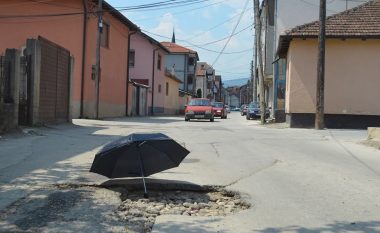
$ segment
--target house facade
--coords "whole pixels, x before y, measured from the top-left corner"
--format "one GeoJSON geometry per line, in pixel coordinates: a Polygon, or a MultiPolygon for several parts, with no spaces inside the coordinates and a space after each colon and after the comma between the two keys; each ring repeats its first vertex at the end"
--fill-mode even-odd
{"type": "Polygon", "coordinates": [[[165,65],[166,69],[170,70],[174,70],[176,77],[181,80],[180,89],[186,92],[189,92],[195,94],[196,78],[197,61],[199,61],[198,53],[190,49],[184,47],[172,42],[160,42],[166,49],[171,52],[166,56],[165,65]]]}
{"type": "Polygon", "coordinates": [[[240,108],[241,104],[242,104],[240,100],[240,87],[238,86],[231,86],[233,87],[228,87],[225,89],[227,93],[227,95],[225,98],[225,103],[229,105],[231,108],[238,107],[240,108]]]}
{"type": "MultiPolygon", "coordinates": [[[[378,101],[380,94],[378,88],[380,84],[379,74],[380,70],[378,55],[380,48],[380,1],[376,0],[327,18],[326,23],[326,52],[324,105],[325,119],[325,126],[332,128],[362,128],[380,125],[380,105],[378,101]]],[[[287,120],[291,127],[313,127],[315,118],[318,42],[317,37],[320,25],[316,21],[293,28],[285,34],[280,36],[278,54],[281,58],[286,58],[286,92],[285,105],[287,120]]]]}
{"type": "Polygon", "coordinates": [[[181,109],[180,108],[180,99],[182,99],[183,98],[179,96],[179,87],[181,83],[179,79],[175,77],[175,75],[167,71],[165,74],[165,100],[164,107],[165,105],[164,113],[167,115],[172,115],[179,114],[181,109]]]}
{"type": "Polygon", "coordinates": [[[215,75],[215,78],[213,84],[213,100],[217,102],[221,102],[223,101],[222,94],[222,87],[223,89],[222,82],[222,76],[220,75],[215,75]]]}
{"type": "MultiPolygon", "coordinates": [[[[278,57],[276,53],[277,51],[280,35],[286,31],[298,25],[318,19],[319,15],[319,0],[310,0],[306,1],[292,0],[283,1],[275,0],[262,0],[261,13],[260,17],[262,24],[262,44],[263,64],[265,80],[266,101],[268,106],[272,108],[271,116],[277,121],[285,121],[285,98],[286,76],[286,59],[278,57]]],[[[357,6],[363,3],[363,1],[331,1],[327,6],[327,14],[328,16],[357,6]]],[[[256,80],[254,82],[254,89],[256,89],[258,84],[256,71],[254,76],[256,80]]]]}
{"type": "MultiPolygon", "coordinates": [[[[144,115],[148,113],[151,115],[164,113],[165,93],[165,61],[166,55],[170,52],[158,42],[144,33],[138,32],[130,36],[131,39],[130,44],[130,49],[129,53],[130,57],[129,62],[129,77],[131,81],[148,86],[148,88],[143,95],[147,95],[140,98],[141,93],[134,96],[140,100],[133,99],[136,103],[134,104],[135,108],[130,110],[132,115],[144,115]],[[137,111],[137,108],[144,108],[144,107],[148,108],[144,111],[137,111]]],[[[136,90],[136,92],[141,92],[145,90],[136,90]]],[[[140,89],[145,87],[136,87],[140,89]]]]}
{"type": "Polygon", "coordinates": [[[128,83],[127,62],[128,64],[128,36],[131,31],[138,31],[139,29],[123,15],[106,2],[103,3],[104,12],[103,17],[103,32],[101,38],[100,61],[101,75],[99,85],[99,102],[97,102],[94,74],[94,66],[96,62],[96,51],[97,21],[96,10],[98,5],[93,1],[69,0],[65,1],[53,0],[47,4],[37,1],[8,0],[0,2],[0,14],[4,17],[0,18],[0,28],[3,32],[0,38],[0,53],[4,53],[6,48],[13,48],[24,49],[27,38],[35,38],[42,37],[61,46],[69,51],[74,60],[73,69],[71,113],[73,118],[80,117],[95,118],[97,111],[99,117],[125,116],[127,107],[128,83]]]}
{"type": "Polygon", "coordinates": [[[196,79],[195,94],[197,94],[199,89],[200,90],[202,99],[203,98],[207,98],[211,99],[212,95],[212,83],[215,78],[215,71],[210,65],[205,62],[198,62],[197,65],[196,75],[196,79]]]}

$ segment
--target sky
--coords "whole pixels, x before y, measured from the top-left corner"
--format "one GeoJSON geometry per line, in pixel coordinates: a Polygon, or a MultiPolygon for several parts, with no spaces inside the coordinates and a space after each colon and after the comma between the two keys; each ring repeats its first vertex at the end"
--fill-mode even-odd
{"type": "MultiPolygon", "coordinates": [[[[217,75],[222,75],[223,80],[237,79],[250,77],[250,63],[253,57],[254,37],[254,30],[253,25],[254,19],[253,0],[206,0],[191,5],[161,9],[129,10],[121,11],[124,15],[141,29],[145,33],[158,41],[171,41],[173,30],[175,31],[176,43],[187,48],[197,51],[201,61],[212,65],[215,70],[217,75]],[[224,53],[220,53],[225,46],[224,53]],[[230,37],[232,33],[237,34],[230,37]]],[[[107,0],[112,6],[118,9],[124,7],[128,7],[165,1],[166,0],[107,0]]]]}

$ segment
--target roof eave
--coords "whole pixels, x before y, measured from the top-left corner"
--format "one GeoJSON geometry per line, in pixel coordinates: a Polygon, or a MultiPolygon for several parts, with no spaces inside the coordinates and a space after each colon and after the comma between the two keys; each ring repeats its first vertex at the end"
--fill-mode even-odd
{"type": "Polygon", "coordinates": [[[109,11],[112,15],[123,23],[128,26],[131,31],[140,31],[140,28],[129,20],[129,19],[112,6],[108,3],[105,1],[103,1],[103,7],[109,10],[109,11]]]}
{"type": "MultiPolygon", "coordinates": [[[[290,42],[294,39],[318,39],[318,35],[281,35],[279,39],[276,55],[281,58],[285,58],[289,48],[290,42]]],[[[364,40],[369,39],[380,39],[380,35],[326,35],[326,39],[360,39],[364,40]]]]}

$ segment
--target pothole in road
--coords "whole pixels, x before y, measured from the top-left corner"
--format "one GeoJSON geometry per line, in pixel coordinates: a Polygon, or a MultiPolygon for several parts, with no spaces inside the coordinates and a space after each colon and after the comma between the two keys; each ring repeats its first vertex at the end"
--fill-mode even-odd
{"type": "Polygon", "coordinates": [[[156,217],[162,215],[206,216],[224,216],[236,213],[243,210],[250,208],[250,205],[244,201],[239,193],[233,192],[218,188],[210,188],[200,191],[183,191],[179,190],[175,191],[149,191],[149,198],[143,198],[143,192],[139,191],[128,191],[125,189],[119,187],[113,190],[121,193],[122,203],[119,207],[117,212],[118,216],[127,222],[127,226],[128,232],[151,232],[155,221],[156,217]]]}

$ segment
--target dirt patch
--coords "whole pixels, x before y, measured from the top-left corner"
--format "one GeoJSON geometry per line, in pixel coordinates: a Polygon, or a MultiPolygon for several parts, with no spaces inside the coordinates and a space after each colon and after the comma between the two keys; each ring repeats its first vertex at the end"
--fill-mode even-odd
{"type": "Polygon", "coordinates": [[[269,122],[266,124],[262,126],[264,126],[268,128],[281,129],[285,129],[289,128],[289,124],[284,122],[285,123],[279,123],[269,122]]]}
{"type": "Polygon", "coordinates": [[[119,217],[126,221],[128,232],[151,232],[155,221],[156,217],[160,215],[174,215],[197,216],[226,216],[249,208],[250,204],[244,202],[239,194],[221,189],[213,189],[201,191],[150,191],[148,199],[143,197],[143,192],[137,191],[128,192],[120,188],[118,188],[113,190],[121,193],[122,203],[119,207],[117,213],[119,217]]]}
{"type": "Polygon", "coordinates": [[[367,140],[359,143],[361,143],[361,144],[375,148],[379,150],[380,150],[380,141],[378,140],[367,140]]]}

